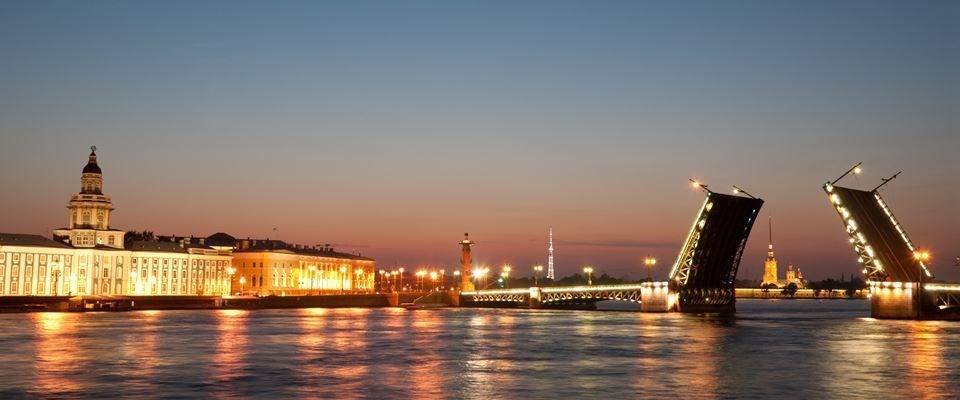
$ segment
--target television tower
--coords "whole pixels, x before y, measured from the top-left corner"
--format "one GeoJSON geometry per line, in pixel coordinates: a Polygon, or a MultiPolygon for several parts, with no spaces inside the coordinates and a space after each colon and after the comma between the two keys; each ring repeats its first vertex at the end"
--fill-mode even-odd
{"type": "Polygon", "coordinates": [[[553,246],[553,239],[552,228],[550,228],[549,233],[548,261],[548,268],[546,277],[551,280],[555,279],[554,265],[553,246]]]}

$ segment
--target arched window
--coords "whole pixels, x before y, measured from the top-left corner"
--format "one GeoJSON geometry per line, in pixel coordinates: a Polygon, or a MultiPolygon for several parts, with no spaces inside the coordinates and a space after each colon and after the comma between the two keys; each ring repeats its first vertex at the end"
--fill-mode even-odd
{"type": "Polygon", "coordinates": [[[91,220],[91,212],[88,210],[84,210],[82,213],[82,223],[86,225],[89,225],[91,220]]]}

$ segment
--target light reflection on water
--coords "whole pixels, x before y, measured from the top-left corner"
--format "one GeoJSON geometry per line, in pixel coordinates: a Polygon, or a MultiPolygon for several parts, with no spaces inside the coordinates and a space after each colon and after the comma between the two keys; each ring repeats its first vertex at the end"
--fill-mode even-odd
{"type": "Polygon", "coordinates": [[[737,318],[720,318],[689,315],[583,311],[460,309],[406,311],[401,309],[338,309],[182,311],[71,314],[49,313],[0,315],[0,366],[0,398],[22,397],[69,398],[239,397],[302,398],[575,398],[590,397],[773,398],[892,398],[896,397],[953,398],[960,396],[960,322],[872,320],[865,301],[757,301],[739,301],[737,318]]]}

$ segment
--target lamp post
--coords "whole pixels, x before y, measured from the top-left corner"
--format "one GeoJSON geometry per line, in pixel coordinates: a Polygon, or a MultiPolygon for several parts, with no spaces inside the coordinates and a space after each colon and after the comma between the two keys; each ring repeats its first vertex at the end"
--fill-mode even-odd
{"type": "Polygon", "coordinates": [[[508,265],[504,265],[501,272],[501,276],[503,279],[504,287],[508,289],[508,281],[509,273],[511,272],[512,268],[512,267],[508,265]]]}
{"type": "Polygon", "coordinates": [[[241,287],[240,295],[242,296],[244,292],[244,288],[246,281],[246,280],[245,276],[241,276],[239,280],[241,287]]]}
{"type": "Polygon", "coordinates": [[[534,275],[534,286],[539,286],[538,283],[539,276],[543,269],[543,266],[538,264],[533,267],[534,275]]]}
{"type": "Polygon", "coordinates": [[[379,272],[380,281],[379,282],[379,289],[382,293],[383,292],[385,291],[384,280],[386,273],[386,271],[381,269],[379,272]]]}
{"type": "Polygon", "coordinates": [[[588,286],[592,286],[592,274],[594,270],[592,266],[586,265],[583,269],[584,272],[587,276],[587,280],[588,286]]]}
{"type": "MultiPolygon", "coordinates": [[[[485,277],[487,272],[485,268],[479,268],[475,270],[474,269],[473,276],[474,280],[476,280],[479,284],[482,280],[485,284],[485,277]]],[[[486,285],[482,285],[484,286],[480,286],[480,288],[482,288],[486,285]]]]}
{"type": "Polygon", "coordinates": [[[432,271],[431,273],[430,271],[430,277],[432,281],[433,285],[433,290],[431,291],[436,291],[438,287],[437,284],[437,280],[439,275],[436,271],[432,271]]]}
{"type": "Polygon", "coordinates": [[[461,271],[459,270],[454,270],[453,273],[454,278],[453,285],[455,289],[459,289],[459,281],[461,273],[461,271]]]}
{"type": "Polygon", "coordinates": [[[403,274],[405,270],[402,266],[401,268],[398,269],[399,273],[399,281],[398,279],[399,285],[399,291],[402,292],[403,290],[403,274]]]}
{"type": "Polygon", "coordinates": [[[652,257],[648,256],[644,259],[644,263],[648,271],[648,281],[652,282],[653,281],[652,274],[652,268],[656,265],[657,259],[652,257]]]}

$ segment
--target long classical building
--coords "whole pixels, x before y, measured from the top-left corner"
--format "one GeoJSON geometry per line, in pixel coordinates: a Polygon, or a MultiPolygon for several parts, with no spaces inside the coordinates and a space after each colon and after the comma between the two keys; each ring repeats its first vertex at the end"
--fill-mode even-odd
{"type": "Polygon", "coordinates": [[[55,230],[51,239],[36,235],[0,233],[0,296],[148,296],[225,295],[241,291],[265,295],[286,295],[316,293],[372,291],[375,265],[372,259],[334,251],[328,247],[308,247],[267,240],[237,240],[222,233],[199,239],[172,237],[135,241],[125,240],[126,231],[111,228],[110,215],[114,209],[110,197],[103,193],[103,176],[93,147],[88,162],[81,172],[81,191],[68,201],[69,223],[66,228],[55,230]]]}

